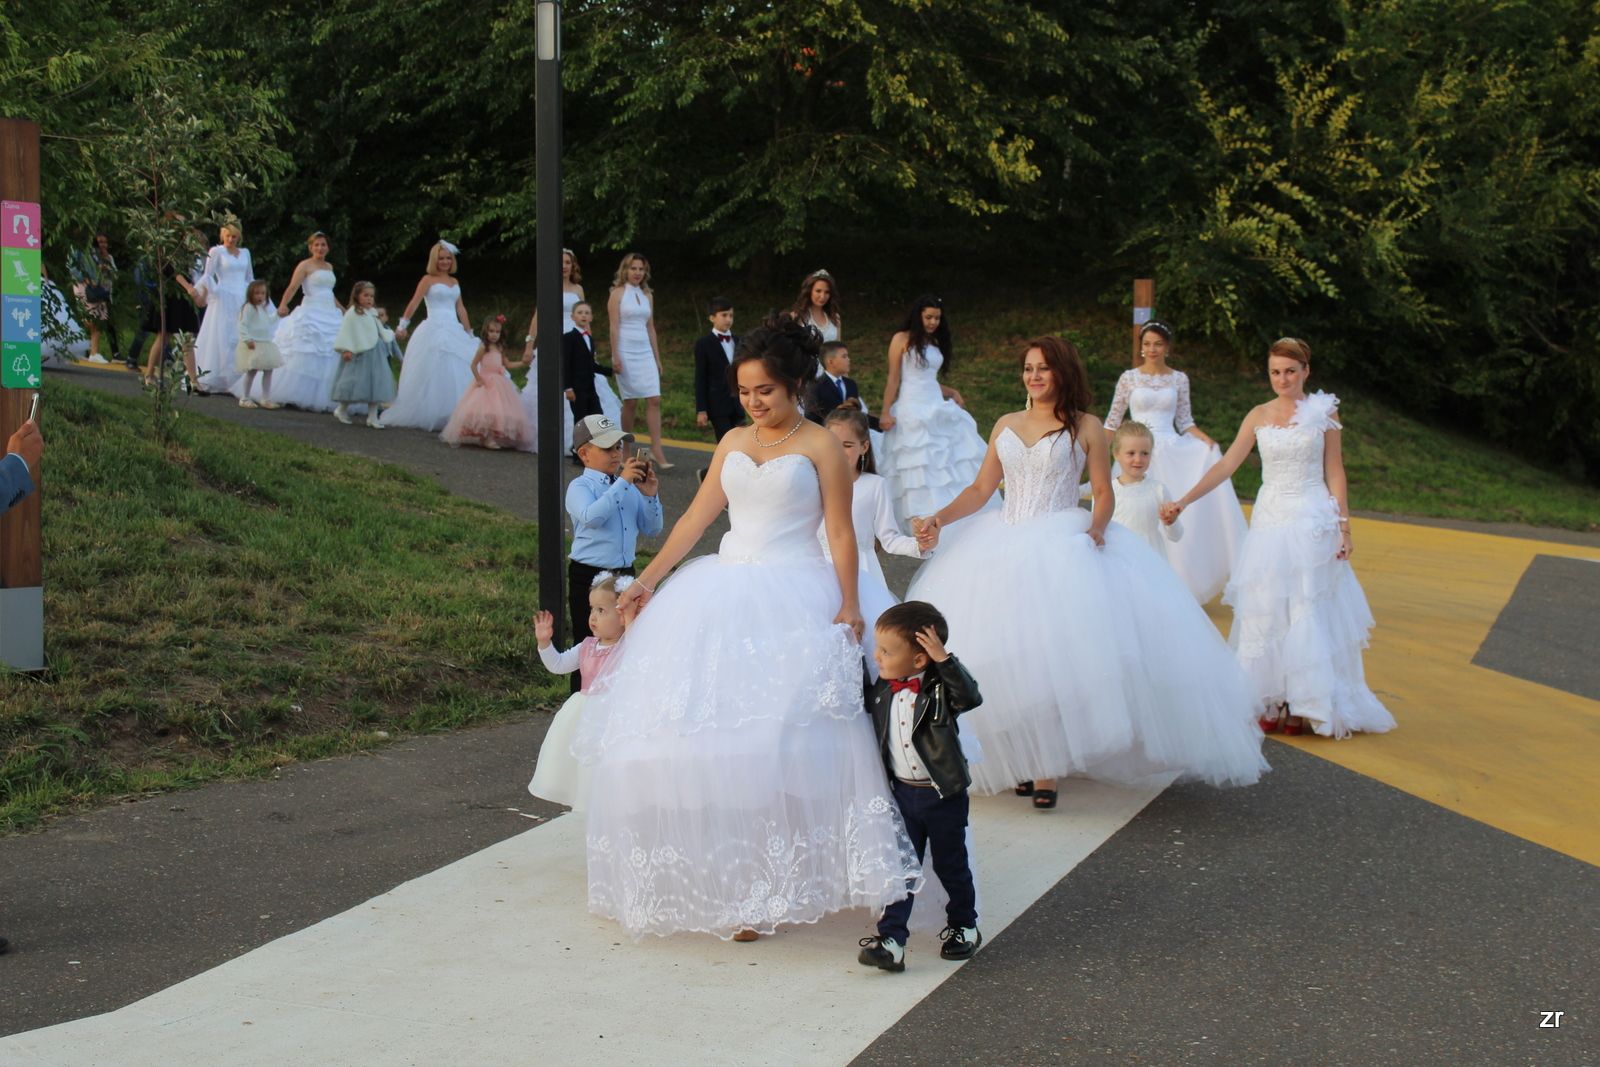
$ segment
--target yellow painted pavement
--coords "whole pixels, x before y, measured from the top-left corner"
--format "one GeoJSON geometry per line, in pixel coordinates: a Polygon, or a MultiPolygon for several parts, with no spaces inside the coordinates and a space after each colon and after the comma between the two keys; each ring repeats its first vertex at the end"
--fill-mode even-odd
{"type": "MultiPolygon", "coordinates": [[[[1600,549],[1361,518],[1352,522],[1357,551],[1353,561],[1377,621],[1365,660],[1368,682],[1400,723],[1394,732],[1339,741],[1307,737],[1278,740],[1461,814],[1584,861],[1600,866],[1600,702],[1474,665],[1471,661],[1535,555],[1551,555],[1600,561],[1600,549]]],[[[1226,630],[1226,609],[1213,604],[1212,617],[1226,630]]]]}

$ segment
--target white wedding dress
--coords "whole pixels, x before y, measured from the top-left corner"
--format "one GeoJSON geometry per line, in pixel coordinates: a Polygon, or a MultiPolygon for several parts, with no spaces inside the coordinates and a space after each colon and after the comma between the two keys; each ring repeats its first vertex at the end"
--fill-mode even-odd
{"type": "MultiPolygon", "coordinates": [[[[1150,428],[1155,442],[1147,476],[1177,492],[1192,485],[1222,457],[1220,449],[1186,433],[1194,426],[1188,377],[1181,371],[1156,376],[1131,368],[1120,376],[1105,426],[1113,431],[1122,423],[1125,413],[1150,428]]],[[[1185,538],[1167,546],[1168,561],[1200,603],[1207,603],[1223,589],[1244,539],[1247,524],[1231,482],[1226,481],[1184,511],[1185,538]]]]}
{"type": "MultiPolygon", "coordinates": [[[[885,552],[921,559],[922,554],[914,537],[905,533],[896,522],[888,498],[887,484],[880,475],[863,471],[853,484],[852,522],[858,549],[858,597],[865,626],[861,645],[870,671],[875,678],[878,672],[873,661],[876,619],[898,601],[889,589],[874,544],[880,544],[885,552]]],[[[818,525],[818,537],[826,558],[832,559],[825,525],[818,525]]]]}
{"type": "Polygon", "coordinates": [[[745,927],[769,934],[781,925],[813,922],[841,908],[864,908],[875,915],[921,881],[863,705],[861,652],[849,630],[833,622],[842,601],[838,584],[815,536],[822,511],[817,473],[805,455],[785,454],[761,464],[734,450],[721,471],[731,524],[717,555],[695,560],[671,577],[632,625],[588,695],[573,752],[592,769],[587,807],[589,909],[616,920],[634,937],[692,931],[728,938],[745,927]]]}
{"type": "MultiPolygon", "coordinates": [[[[302,283],[302,301],[278,326],[274,340],[285,362],[273,375],[270,400],[310,411],[331,411],[334,405],[331,399],[332,384],[341,362],[333,346],[343,317],[334,298],[335,274],[330,268],[308,272],[302,283]]],[[[263,394],[264,376],[257,374],[251,399],[267,399],[263,394]]],[[[238,375],[230,391],[243,398],[246,378],[238,375]]],[[[219,313],[209,303],[202,327],[219,313]]],[[[234,325],[236,331],[238,308],[234,308],[234,325]]]]}
{"type": "Polygon", "coordinates": [[[944,398],[936,375],[945,358],[939,348],[930,342],[920,363],[911,349],[902,356],[901,387],[890,412],[896,423],[884,435],[877,457],[879,471],[889,484],[891,502],[899,522],[906,527],[912,517],[931,515],[951,501],[975,479],[988,448],[972,416],[958,404],[944,398]]]}
{"type": "Polygon", "coordinates": [[[413,328],[406,346],[395,401],[382,414],[385,426],[418,428],[432,432],[439,432],[449,420],[461,398],[474,383],[471,365],[479,346],[479,339],[461,326],[456,314],[459,286],[433,282],[425,293],[426,318],[413,328]]]}
{"type": "Polygon", "coordinates": [[[206,313],[195,340],[195,363],[200,375],[199,387],[209,392],[230,391],[239,374],[236,363],[236,350],[239,337],[239,318],[249,284],[254,278],[250,250],[242,248],[232,255],[221,244],[210,249],[197,287],[206,290],[206,313]]]}
{"type": "Polygon", "coordinates": [[[1338,504],[1326,485],[1323,463],[1325,432],[1340,427],[1334,418],[1338,398],[1321,392],[1302,398],[1288,426],[1258,426],[1255,439],[1263,462],[1263,484],[1253,509],[1249,531],[1223,599],[1235,612],[1229,640],[1258,691],[1263,711],[1287,701],[1291,714],[1305,718],[1320,736],[1346,737],[1353,732],[1384,732],[1396,726],[1394,718],[1366,685],[1361,655],[1375,621],[1350,561],[1336,559],[1340,541],[1338,504]]]}
{"type": "Polygon", "coordinates": [[[934,603],[949,620],[949,649],[961,658],[982,689],[984,704],[961,718],[961,729],[975,733],[985,755],[972,769],[975,792],[999,793],[1022,781],[1078,774],[1109,781],[1136,782],[1163,771],[1220,785],[1253,783],[1265,769],[1253,687],[1219,634],[1176,575],[1136,534],[1111,523],[1099,549],[1087,534],[1091,516],[1077,504],[1084,451],[1063,432],[1027,445],[1008,427],[995,440],[1005,479],[1004,509],[980,512],[941,531],[941,543],[913,580],[906,598],[934,603]]]}

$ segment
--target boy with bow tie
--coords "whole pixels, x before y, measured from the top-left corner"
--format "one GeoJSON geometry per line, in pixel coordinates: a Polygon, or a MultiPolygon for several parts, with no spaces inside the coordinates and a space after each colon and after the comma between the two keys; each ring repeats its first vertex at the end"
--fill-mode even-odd
{"type": "Polygon", "coordinates": [[[603,413],[595,385],[595,374],[614,375],[614,368],[597,363],[591,329],[593,314],[591,305],[585,300],[574,305],[571,316],[575,327],[562,337],[562,379],[566,384],[565,393],[575,425],[589,415],[598,415],[603,413]]]}
{"type": "Polygon", "coordinates": [[[696,418],[699,427],[712,426],[717,442],[732,429],[744,423],[744,413],[729,379],[729,371],[739,339],[732,334],[733,307],[729,299],[718,296],[709,301],[708,312],[711,331],[697,340],[694,345],[696,418]]]}
{"type": "MultiPolygon", "coordinates": [[[[926,602],[910,601],[888,608],[877,619],[875,659],[879,669],[879,681],[865,680],[865,700],[904,823],[920,862],[931,847],[931,865],[948,893],[947,925],[940,935],[942,958],[964,961],[975,953],[983,938],[977,928],[976,895],[966,843],[971,779],[961,747],[957,716],[979,706],[982,699],[976,681],[944,647],[949,630],[942,613],[926,602]]],[[[862,939],[858,962],[892,972],[903,971],[913,895],[886,908],[877,926],[877,936],[862,939]]]]}

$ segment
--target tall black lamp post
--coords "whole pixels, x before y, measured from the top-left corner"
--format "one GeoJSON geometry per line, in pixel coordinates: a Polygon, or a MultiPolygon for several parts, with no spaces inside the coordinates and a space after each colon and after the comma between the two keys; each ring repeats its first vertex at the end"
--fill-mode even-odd
{"type": "Polygon", "coordinates": [[[536,299],[540,314],[536,342],[538,350],[538,504],[540,604],[555,616],[558,648],[565,637],[562,453],[564,392],[561,380],[563,284],[562,259],[563,233],[561,152],[562,146],[560,0],[538,0],[536,7],[536,178],[537,182],[536,299]]]}

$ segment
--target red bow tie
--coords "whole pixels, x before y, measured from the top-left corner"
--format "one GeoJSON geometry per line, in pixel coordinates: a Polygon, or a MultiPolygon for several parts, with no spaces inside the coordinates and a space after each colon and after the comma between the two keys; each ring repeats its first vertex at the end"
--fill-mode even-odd
{"type": "Polygon", "coordinates": [[[890,679],[889,683],[892,693],[896,693],[904,689],[908,689],[914,694],[920,694],[920,678],[913,677],[908,679],[890,679]]]}
{"type": "Polygon", "coordinates": [[[726,342],[732,341],[731,334],[719,334],[715,334],[719,341],[726,342]]]}
{"type": "Polygon", "coordinates": [[[586,330],[582,330],[582,335],[586,337],[591,336],[590,331],[586,330]]]}

